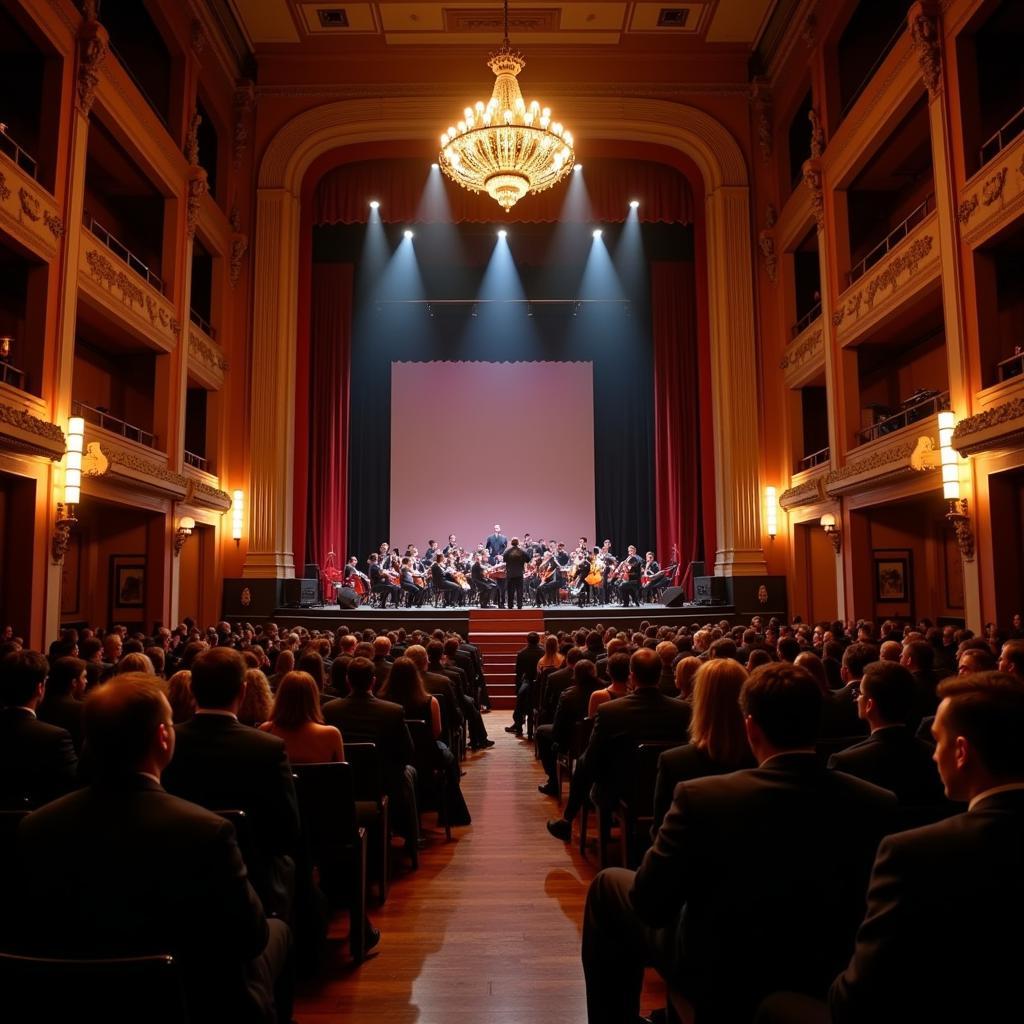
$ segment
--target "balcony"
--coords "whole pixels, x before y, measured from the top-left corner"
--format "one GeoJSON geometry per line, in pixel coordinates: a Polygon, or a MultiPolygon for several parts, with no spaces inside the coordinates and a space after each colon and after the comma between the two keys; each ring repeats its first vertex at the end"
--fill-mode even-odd
{"type": "Polygon", "coordinates": [[[5,360],[0,360],[0,382],[6,384],[19,390],[25,390],[25,382],[26,376],[24,371],[13,366],[5,360]]]}
{"type": "Polygon", "coordinates": [[[208,320],[193,308],[190,311],[190,322],[197,327],[208,337],[213,340],[216,340],[216,332],[208,320]]]}
{"type": "Polygon", "coordinates": [[[949,392],[933,392],[917,391],[903,402],[897,411],[889,411],[876,407],[875,411],[879,416],[875,423],[857,433],[857,445],[866,444],[925,419],[932,417],[949,408],[949,392]]]}
{"type": "Polygon", "coordinates": [[[983,166],[998,155],[1003,149],[1024,132],[1024,106],[1015,113],[979,148],[979,166],[983,166]]]}
{"type": "Polygon", "coordinates": [[[0,123],[0,151],[9,157],[15,165],[27,174],[34,180],[38,180],[38,168],[37,161],[11,137],[7,130],[7,125],[0,123]]]}
{"type": "Polygon", "coordinates": [[[209,473],[209,460],[206,458],[190,451],[184,450],[184,464],[205,473],[209,473]]]}
{"type": "Polygon", "coordinates": [[[72,415],[81,416],[85,421],[133,442],[152,448],[156,447],[154,434],[110,414],[108,410],[102,407],[94,407],[80,401],[73,401],[72,406],[72,415]]]}
{"type": "Polygon", "coordinates": [[[829,462],[830,458],[830,448],[826,447],[818,451],[805,456],[799,460],[797,471],[798,473],[806,471],[829,462]]]}
{"type": "Polygon", "coordinates": [[[1004,138],[1003,148],[968,181],[960,193],[957,214],[963,240],[975,247],[986,243],[998,234],[1020,215],[1024,194],[1024,176],[1018,170],[1024,163],[1024,133],[1012,138],[1004,138]]]}
{"type": "Polygon", "coordinates": [[[142,277],[155,289],[163,295],[164,285],[162,279],[157,275],[125,245],[119,240],[90,214],[86,212],[84,216],[84,225],[98,240],[136,273],[142,277]]]}
{"type": "Polygon", "coordinates": [[[794,339],[810,326],[821,314],[821,302],[819,301],[803,316],[791,327],[791,338],[794,339]]]}
{"type": "Polygon", "coordinates": [[[865,91],[887,58],[906,31],[906,23],[902,20],[894,33],[883,45],[876,58],[858,85],[854,87],[844,99],[841,111],[841,119],[845,119],[858,100],[865,91]]]}
{"type": "Polygon", "coordinates": [[[997,377],[999,383],[1018,377],[1024,372],[1024,351],[1020,351],[1020,346],[1017,346],[1017,352],[1012,356],[997,363],[997,377]]]}
{"type": "Polygon", "coordinates": [[[901,242],[908,237],[912,230],[924,221],[928,214],[934,211],[934,194],[930,195],[917,207],[879,243],[847,273],[847,284],[851,285],[864,275],[868,269],[877,264],[901,242]]]}

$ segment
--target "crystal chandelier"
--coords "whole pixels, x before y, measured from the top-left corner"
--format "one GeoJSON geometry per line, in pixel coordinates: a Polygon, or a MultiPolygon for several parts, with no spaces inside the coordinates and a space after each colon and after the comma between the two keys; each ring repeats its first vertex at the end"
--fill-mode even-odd
{"type": "Polygon", "coordinates": [[[508,0],[504,2],[504,41],[487,63],[496,77],[491,98],[486,105],[481,101],[464,109],[464,117],[442,135],[438,163],[446,175],[464,188],[477,193],[485,190],[506,212],[527,194],[548,189],[564,178],[572,168],[574,159],[572,134],[559,123],[551,121],[551,110],[534,101],[527,107],[516,77],[525,66],[525,58],[510,48],[508,36],[508,0]]]}

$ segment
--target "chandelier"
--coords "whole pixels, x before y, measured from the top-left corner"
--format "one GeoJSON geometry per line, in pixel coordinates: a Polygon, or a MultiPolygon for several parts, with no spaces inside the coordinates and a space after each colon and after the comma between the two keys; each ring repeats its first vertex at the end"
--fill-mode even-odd
{"type": "Polygon", "coordinates": [[[480,101],[464,110],[464,117],[442,135],[438,163],[446,175],[461,186],[475,193],[487,192],[506,212],[527,194],[544,191],[563,179],[572,168],[574,159],[572,134],[559,123],[551,121],[551,110],[535,101],[526,106],[516,77],[525,66],[525,58],[510,48],[508,36],[508,0],[504,2],[504,39],[500,48],[489,57],[488,65],[496,77],[491,97],[487,104],[480,101]]]}

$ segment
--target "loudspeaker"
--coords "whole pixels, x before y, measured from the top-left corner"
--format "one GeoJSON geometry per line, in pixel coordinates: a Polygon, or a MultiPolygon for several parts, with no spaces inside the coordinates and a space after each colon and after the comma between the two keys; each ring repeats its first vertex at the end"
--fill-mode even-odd
{"type": "Polygon", "coordinates": [[[311,607],[317,603],[319,594],[318,579],[294,578],[283,580],[283,592],[284,604],[289,607],[311,607]]]}
{"type": "Polygon", "coordinates": [[[686,596],[683,587],[668,586],[663,592],[663,603],[665,607],[679,607],[685,604],[686,596]]]}
{"type": "Polygon", "coordinates": [[[343,586],[337,589],[337,602],[341,609],[353,609],[358,607],[361,601],[360,597],[353,588],[343,586]]]}
{"type": "Polygon", "coordinates": [[[694,579],[694,595],[695,603],[703,605],[724,604],[728,603],[727,590],[727,578],[718,576],[699,576],[694,579]]]}
{"type": "Polygon", "coordinates": [[[705,574],[705,561],[691,561],[689,568],[691,579],[695,579],[698,577],[703,577],[705,574]]]}
{"type": "Polygon", "coordinates": [[[319,566],[315,563],[305,563],[303,577],[307,579],[318,579],[320,575],[319,566]]]}

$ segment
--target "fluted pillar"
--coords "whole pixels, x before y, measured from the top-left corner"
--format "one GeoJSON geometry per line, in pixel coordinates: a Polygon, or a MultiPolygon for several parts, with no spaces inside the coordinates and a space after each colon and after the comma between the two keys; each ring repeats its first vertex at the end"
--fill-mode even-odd
{"type": "Polygon", "coordinates": [[[763,575],[767,570],[763,546],[761,519],[759,400],[757,385],[753,299],[753,267],[748,187],[720,185],[706,196],[707,238],[715,464],[717,549],[714,574],[726,576],[763,575]]]}
{"type": "Polygon", "coordinates": [[[259,188],[257,199],[251,393],[250,397],[251,493],[248,503],[248,550],[242,576],[249,578],[289,578],[295,576],[292,546],[292,512],[294,437],[294,406],[296,362],[294,347],[297,315],[298,258],[282,259],[282,255],[299,253],[299,197],[286,188],[259,188]]]}

